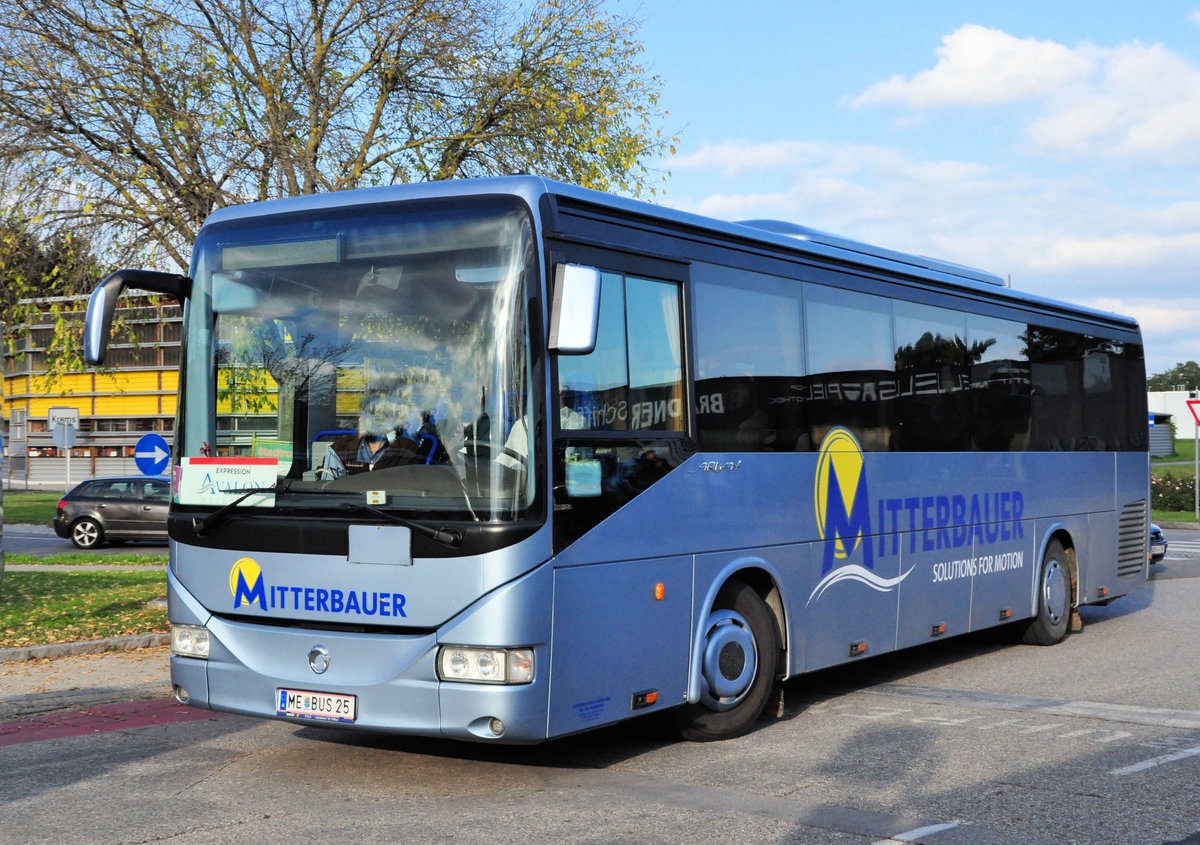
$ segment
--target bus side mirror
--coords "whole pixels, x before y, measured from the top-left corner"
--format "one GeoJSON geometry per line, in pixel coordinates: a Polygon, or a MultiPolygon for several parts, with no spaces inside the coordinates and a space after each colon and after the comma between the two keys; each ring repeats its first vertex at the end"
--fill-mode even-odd
{"type": "Polygon", "coordinates": [[[595,268],[580,265],[558,264],[555,268],[555,283],[551,308],[549,344],[551,350],[564,354],[587,354],[595,349],[598,331],[601,279],[601,273],[595,268]]]}
{"type": "Polygon", "coordinates": [[[190,294],[191,280],[185,276],[154,271],[124,269],[113,273],[100,282],[89,299],[86,313],[84,335],[84,359],[89,366],[103,364],[111,334],[111,328],[118,298],[127,285],[151,292],[164,294],[181,301],[190,294]]]}

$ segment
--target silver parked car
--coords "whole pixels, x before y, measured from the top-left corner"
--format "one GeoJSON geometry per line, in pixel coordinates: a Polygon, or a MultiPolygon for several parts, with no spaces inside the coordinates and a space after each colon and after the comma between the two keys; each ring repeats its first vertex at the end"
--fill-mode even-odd
{"type": "Polygon", "coordinates": [[[128,540],[160,540],[165,542],[167,538],[167,517],[170,498],[170,480],[164,476],[130,476],[92,479],[81,483],[60,499],[53,525],[58,536],[70,539],[79,549],[91,549],[105,542],[120,542],[128,540]]]}

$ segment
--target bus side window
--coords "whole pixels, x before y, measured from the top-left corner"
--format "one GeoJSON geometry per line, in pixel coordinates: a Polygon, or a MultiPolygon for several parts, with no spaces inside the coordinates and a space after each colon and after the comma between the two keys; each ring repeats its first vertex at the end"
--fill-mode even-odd
{"type": "Polygon", "coordinates": [[[907,451],[968,451],[970,447],[970,412],[969,401],[971,365],[985,349],[971,349],[967,342],[967,320],[964,312],[898,300],[893,305],[895,328],[897,395],[897,448],[907,451]]]}
{"type": "Polygon", "coordinates": [[[687,418],[683,406],[681,323],[678,284],[604,273],[602,277],[599,324],[595,349],[585,355],[564,355],[558,356],[559,398],[558,424],[562,431],[621,432],[682,432],[687,418]]]}
{"type": "Polygon", "coordinates": [[[980,451],[1025,451],[1030,449],[1031,371],[1026,348],[1027,326],[1022,323],[968,314],[968,346],[972,350],[970,408],[973,449],[980,451]]]}
{"type": "Polygon", "coordinates": [[[804,406],[800,287],[795,281],[715,265],[693,265],[694,292],[697,432],[701,450],[723,452],[793,451],[804,435],[804,406]]]}
{"type": "Polygon", "coordinates": [[[812,284],[805,284],[805,337],[809,368],[809,448],[816,449],[829,429],[840,425],[852,431],[863,449],[869,451],[887,451],[894,448],[896,380],[892,322],[891,300],[870,294],[812,284]]]}

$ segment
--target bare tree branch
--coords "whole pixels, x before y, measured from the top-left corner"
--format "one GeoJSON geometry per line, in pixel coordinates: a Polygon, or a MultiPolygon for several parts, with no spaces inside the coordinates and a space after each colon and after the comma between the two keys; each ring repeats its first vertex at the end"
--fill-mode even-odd
{"type": "Polygon", "coordinates": [[[6,26],[0,32],[0,137],[0,158],[20,163],[25,181],[7,197],[37,197],[34,205],[16,211],[60,231],[86,231],[107,260],[187,264],[190,242],[213,209],[252,200],[393,183],[527,170],[599,188],[652,194],[657,177],[649,165],[670,147],[659,131],[658,82],[639,62],[638,21],[605,13],[603,0],[548,0],[537,6],[517,0],[204,0],[0,0],[6,26]]]}

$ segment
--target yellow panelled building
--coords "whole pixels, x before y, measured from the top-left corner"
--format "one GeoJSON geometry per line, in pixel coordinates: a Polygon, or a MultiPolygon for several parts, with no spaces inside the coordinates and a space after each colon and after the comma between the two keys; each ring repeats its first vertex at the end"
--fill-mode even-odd
{"type": "Polygon", "coordinates": [[[121,311],[132,336],[112,338],[105,371],[89,370],[67,374],[50,388],[46,388],[47,350],[54,331],[52,307],[60,309],[59,316],[82,323],[87,297],[44,299],[46,321],[26,328],[14,351],[4,350],[2,413],[5,430],[5,478],[12,483],[62,480],[64,450],[57,447],[47,419],[50,408],[76,408],[81,422],[72,451],[71,481],[98,475],[136,473],[134,446],[148,432],[158,432],[171,444],[173,436],[182,330],[181,307],[176,303],[133,294],[122,298],[121,311]]]}
{"type": "MultiPolygon", "coordinates": [[[[138,474],[134,447],[146,433],[156,432],[173,445],[182,332],[182,313],[179,304],[134,293],[123,297],[119,311],[132,337],[123,337],[114,332],[103,371],[93,369],[65,374],[51,389],[46,388],[47,352],[54,330],[52,305],[67,319],[82,323],[87,301],[86,296],[45,300],[45,321],[29,327],[18,339],[16,351],[4,353],[2,411],[6,460],[2,469],[6,485],[56,487],[96,476],[138,474]],[[75,408],[81,421],[71,453],[70,479],[66,477],[65,449],[57,446],[48,420],[51,408],[75,408]]],[[[270,445],[277,434],[275,427],[278,384],[264,369],[230,371],[222,368],[217,372],[217,453],[250,455],[263,443],[270,445]]],[[[363,370],[338,369],[336,403],[337,432],[354,429],[366,382],[363,370]]]]}

